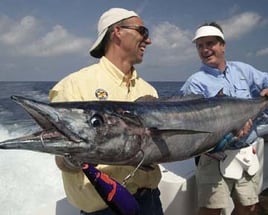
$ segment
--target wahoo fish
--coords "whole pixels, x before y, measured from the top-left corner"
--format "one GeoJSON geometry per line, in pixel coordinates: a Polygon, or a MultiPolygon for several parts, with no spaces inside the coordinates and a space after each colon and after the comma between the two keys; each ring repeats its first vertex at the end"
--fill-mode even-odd
{"type": "Polygon", "coordinates": [[[231,132],[235,135],[249,119],[253,120],[268,107],[268,102],[267,98],[241,99],[226,97],[183,99],[160,99],[147,101],[143,100],[132,102],[108,101],[67,102],[53,103],[46,103],[18,96],[11,96],[13,100],[24,108],[27,113],[34,119],[41,129],[36,133],[19,138],[7,140],[0,143],[0,149],[22,149],[64,156],[68,156],[87,163],[117,165],[145,165],[183,160],[188,159],[213,149],[224,136],[231,132]]]}

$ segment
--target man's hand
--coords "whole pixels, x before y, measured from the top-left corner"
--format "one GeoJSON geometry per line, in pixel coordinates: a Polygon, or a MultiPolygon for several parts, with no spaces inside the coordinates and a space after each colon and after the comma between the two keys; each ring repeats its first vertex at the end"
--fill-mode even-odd
{"type": "Polygon", "coordinates": [[[245,124],[241,130],[236,134],[236,137],[239,139],[243,137],[249,133],[253,125],[253,123],[251,119],[249,119],[245,124]]]}
{"type": "Polygon", "coordinates": [[[264,89],[260,92],[261,97],[262,96],[268,96],[268,88],[264,89]]]}
{"type": "Polygon", "coordinates": [[[68,157],[64,156],[65,157],[61,156],[56,156],[55,159],[55,161],[59,169],[63,170],[61,171],[72,172],[77,172],[81,171],[82,167],[82,162],[76,160],[71,157],[67,156],[68,157]]]}
{"type": "Polygon", "coordinates": [[[236,136],[231,132],[224,136],[214,148],[214,149],[207,153],[207,155],[212,156],[217,159],[220,160],[224,159],[225,158],[224,154],[222,154],[224,150],[229,149],[237,149],[245,146],[246,143],[242,140],[241,139],[245,138],[246,140],[247,136],[251,130],[253,125],[253,123],[251,119],[249,119],[245,124],[241,130],[236,134],[236,136]]]}

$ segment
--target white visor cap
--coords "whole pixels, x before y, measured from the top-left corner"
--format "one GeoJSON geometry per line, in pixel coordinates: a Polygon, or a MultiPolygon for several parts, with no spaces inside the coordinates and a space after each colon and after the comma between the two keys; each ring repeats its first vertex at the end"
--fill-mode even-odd
{"type": "Polygon", "coordinates": [[[223,39],[224,41],[224,36],[222,32],[217,28],[213,26],[203,26],[199,28],[198,28],[193,39],[192,40],[193,44],[198,38],[209,36],[217,36],[223,39]]]}
{"type": "Polygon", "coordinates": [[[101,43],[108,29],[108,27],[122,20],[132,17],[138,17],[138,14],[133,11],[131,11],[121,8],[112,8],[107,11],[103,13],[103,14],[100,18],[98,24],[98,37],[97,39],[92,46],[90,50],[90,55],[94,57],[99,58],[103,56],[104,55],[103,50],[101,50],[99,46],[101,43]]]}

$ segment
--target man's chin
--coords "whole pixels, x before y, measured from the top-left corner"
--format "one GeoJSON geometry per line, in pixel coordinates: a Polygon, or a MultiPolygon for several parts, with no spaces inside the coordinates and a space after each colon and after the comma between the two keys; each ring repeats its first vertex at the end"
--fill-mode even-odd
{"type": "Polygon", "coordinates": [[[212,57],[207,57],[209,58],[203,58],[202,62],[207,65],[213,67],[215,66],[215,62],[212,57]]]}
{"type": "Polygon", "coordinates": [[[136,64],[138,64],[142,63],[143,59],[144,58],[139,58],[136,60],[136,64]]]}
{"type": "Polygon", "coordinates": [[[203,61],[204,64],[208,66],[213,68],[217,68],[217,65],[215,63],[207,61],[203,61]]]}

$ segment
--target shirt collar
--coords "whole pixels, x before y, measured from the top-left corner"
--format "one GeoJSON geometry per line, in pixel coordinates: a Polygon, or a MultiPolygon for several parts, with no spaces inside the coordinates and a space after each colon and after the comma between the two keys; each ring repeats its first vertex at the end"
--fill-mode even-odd
{"type": "Polygon", "coordinates": [[[220,70],[216,68],[211,67],[203,63],[202,62],[202,66],[200,68],[201,71],[204,71],[208,73],[213,75],[214,76],[224,75],[224,73],[228,73],[228,71],[229,65],[227,61],[226,63],[226,67],[224,72],[223,72],[220,70]]]}
{"type": "Polygon", "coordinates": [[[129,83],[126,84],[131,84],[132,87],[135,84],[135,80],[139,77],[138,76],[137,72],[133,66],[132,70],[132,74],[130,78],[126,77],[124,73],[120,70],[110,61],[104,56],[100,59],[100,62],[110,74],[118,84],[118,85],[122,85],[127,79],[129,83]]]}

